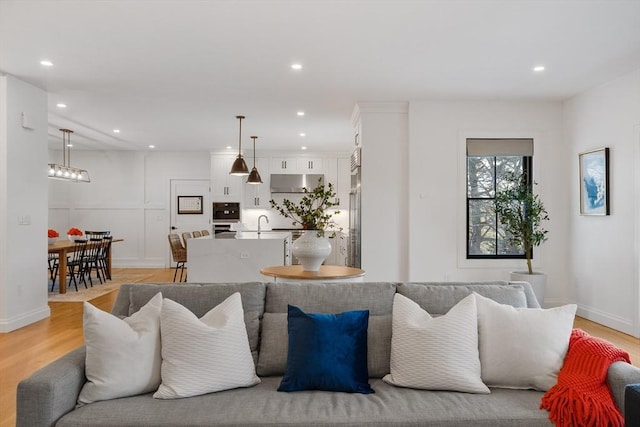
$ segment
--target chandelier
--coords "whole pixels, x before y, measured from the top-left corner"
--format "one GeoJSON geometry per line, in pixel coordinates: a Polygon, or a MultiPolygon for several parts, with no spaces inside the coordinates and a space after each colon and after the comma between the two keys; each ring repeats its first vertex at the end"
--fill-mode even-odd
{"type": "Polygon", "coordinates": [[[49,163],[49,170],[48,177],[53,179],[76,182],[83,182],[90,183],[90,178],[88,172],[82,169],[76,168],[70,166],[70,135],[74,131],[67,129],[59,129],[63,135],[62,140],[63,164],[49,163]]]}

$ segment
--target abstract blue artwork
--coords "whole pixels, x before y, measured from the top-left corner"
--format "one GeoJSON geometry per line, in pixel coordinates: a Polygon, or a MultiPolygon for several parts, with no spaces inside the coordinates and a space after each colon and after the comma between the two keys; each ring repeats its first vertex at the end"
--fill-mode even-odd
{"type": "Polygon", "coordinates": [[[580,180],[580,215],[610,215],[609,202],[609,150],[607,147],[579,154],[580,180]]]}

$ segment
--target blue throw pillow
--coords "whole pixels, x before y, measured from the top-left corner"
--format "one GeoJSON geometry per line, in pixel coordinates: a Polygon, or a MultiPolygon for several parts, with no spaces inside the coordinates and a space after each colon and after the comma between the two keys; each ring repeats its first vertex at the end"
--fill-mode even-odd
{"type": "Polygon", "coordinates": [[[369,310],[350,311],[338,314],[304,313],[300,308],[288,305],[288,355],[286,371],[278,389],[280,391],[321,390],[369,394],[375,392],[368,383],[367,352],[367,334],[369,310]]]}

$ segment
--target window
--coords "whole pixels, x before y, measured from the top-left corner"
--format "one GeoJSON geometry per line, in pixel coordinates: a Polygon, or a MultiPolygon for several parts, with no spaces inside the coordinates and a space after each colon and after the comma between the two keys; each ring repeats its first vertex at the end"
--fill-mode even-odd
{"type": "Polygon", "coordinates": [[[467,196],[467,259],[487,259],[526,258],[522,247],[509,245],[506,231],[500,223],[493,209],[496,191],[504,188],[505,182],[504,177],[508,173],[524,174],[531,181],[533,149],[533,139],[467,139],[467,196]]]}

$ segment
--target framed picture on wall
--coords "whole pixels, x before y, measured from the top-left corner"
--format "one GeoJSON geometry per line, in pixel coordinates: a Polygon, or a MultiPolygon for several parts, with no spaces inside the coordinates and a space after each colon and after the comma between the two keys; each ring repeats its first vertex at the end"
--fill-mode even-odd
{"type": "Polygon", "coordinates": [[[178,214],[203,214],[203,196],[177,196],[177,200],[178,214]]]}
{"type": "Polygon", "coordinates": [[[605,147],[579,154],[580,184],[580,215],[610,215],[609,190],[609,148],[605,147]]]}

